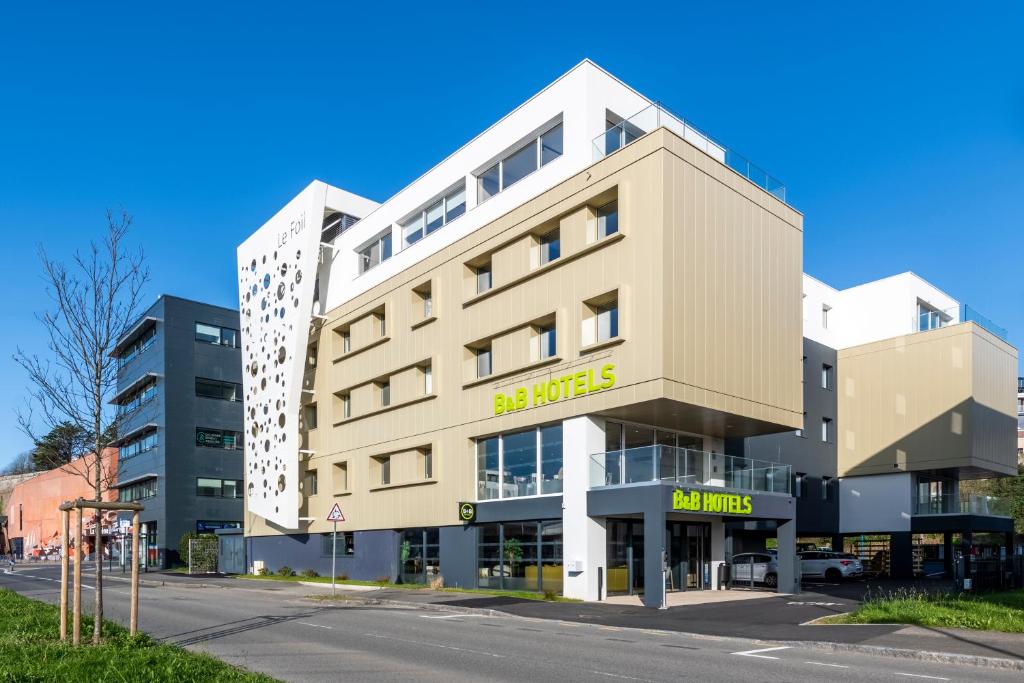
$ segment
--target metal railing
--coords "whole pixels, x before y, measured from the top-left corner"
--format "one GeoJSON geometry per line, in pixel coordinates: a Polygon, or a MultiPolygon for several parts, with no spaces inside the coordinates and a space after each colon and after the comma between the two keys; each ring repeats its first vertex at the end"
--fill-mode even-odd
{"type": "Polygon", "coordinates": [[[701,485],[760,492],[790,494],[792,474],[790,465],[669,446],[655,445],[594,454],[590,459],[590,488],[663,481],[684,485],[701,485]]]}
{"type": "Polygon", "coordinates": [[[963,493],[958,495],[942,494],[916,500],[914,504],[914,515],[966,514],[1007,517],[1011,517],[1010,501],[1000,497],[969,493],[963,493]]]}
{"type": "MultiPolygon", "coordinates": [[[[927,331],[965,322],[974,322],[998,337],[1005,340],[1008,334],[1006,329],[996,324],[988,318],[965,303],[958,306],[946,309],[935,309],[919,312],[913,319],[913,332],[920,332],[927,331]]],[[[1019,393],[1021,384],[1019,378],[1018,387],[1019,393]]]]}
{"type": "Polygon", "coordinates": [[[659,127],[665,127],[710,156],[727,166],[782,201],[786,202],[786,186],[741,155],[719,143],[707,134],[667,109],[661,103],[655,102],[596,137],[593,142],[594,160],[598,160],[659,127]]]}

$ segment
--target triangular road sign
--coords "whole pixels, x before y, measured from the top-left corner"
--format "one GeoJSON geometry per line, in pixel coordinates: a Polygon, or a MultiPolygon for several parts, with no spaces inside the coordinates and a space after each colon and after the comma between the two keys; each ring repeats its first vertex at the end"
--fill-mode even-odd
{"type": "Polygon", "coordinates": [[[327,516],[326,521],[335,522],[344,522],[345,518],[342,512],[338,503],[335,503],[333,507],[327,516]]]}

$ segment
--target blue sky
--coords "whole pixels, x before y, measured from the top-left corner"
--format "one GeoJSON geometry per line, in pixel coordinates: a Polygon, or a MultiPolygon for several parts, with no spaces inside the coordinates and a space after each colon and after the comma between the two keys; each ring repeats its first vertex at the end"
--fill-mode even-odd
{"type": "Polygon", "coordinates": [[[0,319],[0,465],[30,444],[16,429],[13,409],[23,401],[25,378],[9,358],[17,346],[36,349],[43,339],[33,313],[47,305],[35,253],[41,240],[57,256],[101,233],[107,207],[130,211],[152,267],[151,298],[163,292],[235,306],[234,247],[314,177],[381,201],[586,56],[679,113],[785,182],[793,205],[805,214],[805,270],[840,288],[911,269],[1005,326],[1017,347],[1024,343],[1020,238],[1024,230],[1024,59],[1019,44],[1024,11],[1019,3],[977,5],[888,3],[615,3],[474,3],[470,4],[268,3],[143,6],[114,4],[3,8],[0,20],[0,262],[6,285],[0,319]]]}

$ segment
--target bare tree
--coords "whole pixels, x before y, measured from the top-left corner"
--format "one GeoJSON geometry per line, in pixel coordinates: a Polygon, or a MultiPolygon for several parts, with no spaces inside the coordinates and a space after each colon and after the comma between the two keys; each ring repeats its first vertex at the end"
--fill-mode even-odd
{"type": "MultiPolygon", "coordinates": [[[[68,425],[91,437],[83,440],[62,469],[88,481],[97,502],[112,485],[116,474],[109,458],[104,457],[118,435],[118,415],[109,402],[116,391],[117,362],[112,353],[119,339],[127,333],[138,317],[142,290],[149,278],[142,249],[132,250],[124,244],[133,219],[123,211],[117,216],[107,211],[107,232],[99,243],[91,242],[86,253],[76,252],[68,265],[50,258],[43,247],[38,249],[47,291],[52,303],[51,309],[36,316],[48,333],[47,358],[18,349],[13,359],[28,372],[30,383],[26,408],[18,413],[19,428],[35,442],[59,425],[68,425]]],[[[102,594],[102,558],[97,557],[95,564],[95,595],[93,643],[99,643],[102,632],[103,599],[102,594]]],[[[94,549],[101,548],[102,517],[97,514],[94,549]]]]}
{"type": "MultiPolygon", "coordinates": [[[[12,459],[9,464],[0,471],[0,476],[25,474],[33,472],[37,470],[34,460],[34,452],[30,450],[21,452],[12,459]]],[[[0,512],[4,508],[0,506],[0,512]]]]}

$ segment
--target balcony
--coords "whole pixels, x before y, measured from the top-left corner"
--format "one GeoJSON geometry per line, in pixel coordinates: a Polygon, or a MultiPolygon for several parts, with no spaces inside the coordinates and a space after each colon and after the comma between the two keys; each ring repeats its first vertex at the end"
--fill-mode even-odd
{"type": "Polygon", "coordinates": [[[598,160],[659,127],[664,127],[678,135],[683,139],[782,201],[786,202],[786,187],[779,181],[737,153],[721,144],[682,118],[672,113],[659,103],[654,103],[607,130],[593,140],[594,160],[598,160]]]}
{"type": "Polygon", "coordinates": [[[789,465],[669,446],[654,445],[595,454],[590,459],[590,488],[612,487],[660,481],[673,484],[717,487],[762,493],[778,493],[790,495],[792,474],[789,465]]]}
{"type": "MultiPolygon", "coordinates": [[[[985,316],[966,304],[947,309],[927,309],[919,306],[919,312],[913,320],[913,332],[922,332],[967,322],[973,322],[1005,341],[1007,337],[1007,329],[997,325],[985,316]]],[[[1018,378],[1018,392],[1021,392],[1021,378],[1018,378]]]]}
{"type": "Polygon", "coordinates": [[[1000,497],[965,493],[960,495],[944,494],[936,495],[914,501],[913,514],[918,516],[931,515],[973,515],[1007,517],[1011,517],[1010,501],[1000,497]]]}

